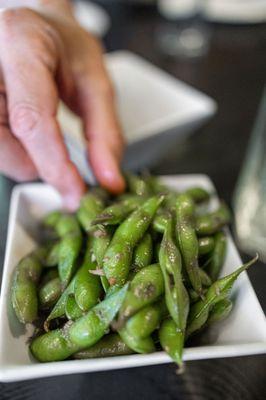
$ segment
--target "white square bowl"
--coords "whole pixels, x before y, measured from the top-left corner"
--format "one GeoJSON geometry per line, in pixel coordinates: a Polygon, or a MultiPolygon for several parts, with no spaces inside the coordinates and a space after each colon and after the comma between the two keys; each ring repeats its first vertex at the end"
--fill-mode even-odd
{"type": "MultiPolygon", "coordinates": [[[[127,51],[116,51],[105,55],[106,66],[113,82],[116,94],[117,110],[127,145],[124,161],[124,168],[131,170],[150,166],[161,156],[178,141],[190,134],[207,120],[215,113],[217,106],[212,98],[170,75],[134,53],[127,51]]],[[[66,107],[61,103],[58,114],[58,119],[72,158],[82,174],[89,182],[93,179],[86,158],[86,144],[83,137],[83,127],[81,119],[76,116],[66,107]]]]}
{"type": "MultiPolygon", "coordinates": [[[[10,288],[13,271],[20,258],[32,250],[36,243],[33,238],[37,235],[38,221],[48,212],[61,206],[61,202],[59,196],[55,190],[46,184],[23,184],[18,186],[13,190],[10,211],[8,234],[0,303],[0,381],[16,381],[58,375],[108,370],[167,363],[172,362],[166,353],[160,352],[144,355],[133,355],[87,360],[69,360],[60,362],[44,363],[38,363],[30,356],[26,342],[33,332],[33,326],[25,327],[18,322],[10,304],[10,288]]],[[[232,313],[227,320],[219,324],[219,330],[216,334],[214,342],[196,347],[186,348],[184,352],[184,360],[193,360],[266,353],[266,319],[246,273],[243,273],[236,283],[233,290],[234,306],[232,313]]],[[[209,178],[204,175],[179,175],[163,177],[163,181],[173,188],[182,189],[196,185],[202,186],[213,191],[213,186],[209,178]]],[[[230,235],[228,233],[228,249],[225,263],[222,273],[228,274],[241,264],[241,260],[230,235]]],[[[214,198],[212,206],[218,205],[214,198]]]]}

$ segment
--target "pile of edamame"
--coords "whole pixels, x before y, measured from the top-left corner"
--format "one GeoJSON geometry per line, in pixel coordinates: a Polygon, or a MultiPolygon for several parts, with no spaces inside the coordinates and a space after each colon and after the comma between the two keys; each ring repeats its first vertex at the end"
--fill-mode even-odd
{"type": "Polygon", "coordinates": [[[194,187],[182,192],[176,192],[163,185],[153,176],[139,176],[127,174],[127,192],[114,198],[101,188],[92,188],[82,199],[77,214],[69,214],[62,211],[55,211],[46,216],[42,222],[43,242],[35,250],[20,261],[14,272],[11,294],[13,307],[19,321],[24,324],[35,323],[36,331],[30,342],[29,349],[33,356],[41,362],[123,355],[134,353],[150,353],[164,349],[178,365],[182,365],[183,348],[187,339],[208,326],[227,317],[233,306],[229,298],[230,290],[238,275],[255,262],[256,258],[225,277],[219,278],[226,254],[226,235],[223,228],[230,222],[230,213],[224,202],[212,213],[207,211],[210,194],[202,188],[194,187]]]}

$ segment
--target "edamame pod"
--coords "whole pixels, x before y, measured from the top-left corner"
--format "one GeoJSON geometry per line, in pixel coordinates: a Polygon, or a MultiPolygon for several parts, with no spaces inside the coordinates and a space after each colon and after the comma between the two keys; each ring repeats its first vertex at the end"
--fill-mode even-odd
{"type": "Polygon", "coordinates": [[[43,308],[49,308],[55,304],[59,298],[61,294],[61,282],[59,278],[60,277],[55,277],[42,286],[39,291],[39,296],[40,306],[43,308]]]}
{"type": "Polygon", "coordinates": [[[180,253],[173,240],[172,235],[172,223],[169,221],[162,240],[159,256],[161,270],[164,278],[165,294],[166,303],[171,316],[179,328],[183,330],[185,329],[187,317],[189,309],[189,297],[183,282],[181,271],[182,269],[182,262],[180,253]]]}
{"type": "Polygon", "coordinates": [[[59,261],[59,256],[60,242],[55,242],[49,250],[45,260],[45,267],[54,267],[58,265],[59,261]]]}
{"type": "Polygon", "coordinates": [[[19,321],[25,324],[32,322],[37,319],[38,315],[38,300],[37,285],[39,281],[41,275],[42,269],[42,265],[38,257],[33,253],[31,253],[22,259],[17,266],[15,270],[11,290],[11,299],[13,308],[19,321]]]}
{"type": "Polygon", "coordinates": [[[96,275],[93,275],[90,271],[96,269],[96,263],[91,261],[85,262],[81,267],[76,275],[74,286],[74,293],[75,301],[82,311],[87,311],[95,305],[96,305],[100,298],[102,291],[100,277],[96,275]]]}
{"type": "MultiPolygon", "coordinates": [[[[200,297],[196,291],[195,293],[195,290],[191,288],[188,288],[188,292],[190,300],[191,305],[192,304],[200,300],[200,297]]],[[[205,295],[207,290],[206,288],[203,288],[203,295],[205,295]]]]}
{"type": "Polygon", "coordinates": [[[152,227],[156,232],[160,233],[164,233],[164,232],[169,221],[170,219],[171,221],[172,217],[171,213],[167,210],[159,210],[156,214],[154,218],[152,223],[152,227]]]}
{"type": "Polygon", "coordinates": [[[163,314],[166,314],[166,307],[164,301],[159,301],[159,302],[149,305],[145,307],[139,311],[127,321],[126,325],[126,329],[128,333],[132,336],[136,338],[144,338],[150,336],[153,331],[158,327],[163,314]]]}
{"type": "Polygon", "coordinates": [[[223,320],[228,317],[232,309],[233,304],[231,300],[229,299],[223,299],[214,305],[209,314],[208,320],[207,321],[207,325],[209,325],[223,320]]]}
{"type": "Polygon", "coordinates": [[[227,206],[223,203],[222,203],[218,209],[214,212],[205,215],[199,216],[196,219],[196,231],[199,236],[202,236],[211,235],[221,230],[222,226],[223,227],[230,222],[231,217],[230,212],[227,206]]]}
{"type": "Polygon", "coordinates": [[[131,196],[117,203],[111,205],[105,209],[92,221],[92,225],[102,224],[103,225],[115,225],[119,224],[124,221],[127,216],[144,202],[143,198],[139,196],[131,196]]]}
{"type": "Polygon", "coordinates": [[[59,244],[58,253],[58,266],[59,276],[61,280],[62,286],[64,289],[68,284],[72,277],[76,267],[76,262],[81,248],[82,242],[82,237],[80,228],[77,220],[75,216],[68,214],[63,214],[59,219],[56,224],[55,228],[58,234],[61,239],[59,244]]]}
{"type": "Polygon", "coordinates": [[[151,304],[159,298],[163,294],[164,290],[164,283],[163,278],[159,264],[155,264],[143,268],[137,273],[131,282],[130,287],[128,291],[124,302],[119,312],[119,319],[118,324],[122,325],[124,322],[126,320],[147,305],[151,304]]]}
{"type": "Polygon", "coordinates": [[[73,294],[69,294],[66,301],[65,307],[65,311],[66,317],[70,320],[74,321],[81,317],[83,314],[82,310],[81,309],[78,305],[73,294]]]}
{"type": "Polygon", "coordinates": [[[210,193],[203,188],[201,187],[193,187],[188,189],[187,189],[185,193],[190,196],[195,203],[201,203],[209,200],[210,198],[210,193]]]}
{"type": "Polygon", "coordinates": [[[199,272],[201,281],[202,282],[202,286],[207,287],[211,286],[212,282],[212,281],[208,274],[201,268],[199,268],[199,272]]]}
{"type": "Polygon", "coordinates": [[[92,252],[94,255],[99,268],[101,269],[104,256],[104,255],[111,241],[112,236],[113,232],[113,228],[111,227],[102,227],[102,226],[96,230],[92,233],[92,241],[91,239],[92,252]]]}
{"type": "Polygon", "coordinates": [[[148,196],[151,194],[150,191],[149,187],[145,180],[141,177],[133,174],[127,173],[126,176],[126,178],[129,189],[130,192],[139,196],[148,196]]]}
{"type": "Polygon", "coordinates": [[[226,250],[227,240],[226,236],[224,232],[218,232],[215,236],[215,243],[213,251],[211,255],[210,261],[207,267],[207,271],[208,271],[210,277],[213,281],[217,279],[222,268],[225,260],[226,250]]]}
{"type": "Polygon", "coordinates": [[[77,260],[81,249],[82,243],[82,236],[79,234],[75,235],[67,235],[62,238],[60,243],[59,250],[59,260],[58,267],[59,275],[63,289],[67,286],[71,279],[76,268],[77,264],[77,260]]]}
{"type": "Polygon", "coordinates": [[[134,250],[132,260],[132,269],[136,272],[145,267],[151,264],[152,259],[153,255],[153,247],[151,235],[148,233],[146,233],[141,240],[137,245],[134,250]]]}
{"type": "Polygon", "coordinates": [[[86,349],[80,351],[74,354],[73,357],[75,359],[83,359],[98,358],[115,356],[128,355],[134,353],[125,343],[117,333],[113,333],[105,336],[98,342],[92,346],[86,349]]]}
{"type": "Polygon", "coordinates": [[[66,289],[65,289],[55,305],[50,313],[46,319],[44,323],[44,328],[47,332],[49,329],[49,325],[51,321],[57,318],[63,317],[65,314],[65,308],[68,296],[68,295],[73,293],[74,289],[74,284],[76,276],[75,275],[66,289]]]}
{"type": "Polygon", "coordinates": [[[183,194],[178,197],[176,205],[176,230],[177,238],[181,252],[184,262],[185,267],[191,284],[195,291],[202,297],[202,286],[198,262],[198,240],[195,231],[193,223],[194,211],[194,204],[191,198],[187,194],[183,194]]]}
{"type": "Polygon", "coordinates": [[[171,341],[173,333],[171,333],[173,329],[172,326],[174,326],[174,330],[178,347],[176,347],[174,353],[175,361],[178,360],[179,365],[182,359],[183,348],[181,339],[184,338],[189,308],[189,296],[183,282],[181,271],[182,269],[181,256],[172,238],[172,225],[170,221],[166,228],[163,238],[159,255],[160,265],[164,279],[166,304],[173,322],[166,322],[164,327],[163,327],[160,335],[164,346],[168,348],[170,344],[169,342],[166,346],[166,340],[171,341]],[[169,331],[169,338],[165,333],[169,331]]]}
{"type": "Polygon", "coordinates": [[[116,284],[120,285],[124,284],[127,278],[131,264],[132,255],[134,247],[142,238],[149,226],[159,206],[163,200],[165,196],[154,196],[149,199],[137,209],[118,227],[106,252],[103,262],[103,268],[110,285],[116,284]]]}
{"type": "Polygon", "coordinates": [[[81,235],[81,233],[79,225],[77,220],[75,216],[70,214],[62,214],[57,223],[55,227],[56,231],[60,238],[62,238],[66,236],[67,235],[81,235]]]}
{"type": "Polygon", "coordinates": [[[163,321],[159,330],[159,337],[160,343],[163,349],[167,352],[174,362],[180,366],[181,366],[183,362],[182,360],[182,356],[184,344],[184,332],[177,328],[176,323],[170,318],[163,321]]]}
{"type": "Polygon", "coordinates": [[[84,196],[82,198],[80,204],[80,206],[77,212],[77,217],[81,225],[86,232],[88,232],[94,229],[94,226],[92,225],[92,221],[103,211],[104,207],[104,202],[100,196],[96,192],[92,190],[84,196]]]}
{"type": "Polygon", "coordinates": [[[154,343],[151,337],[147,337],[143,338],[136,337],[130,334],[125,327],[124,329],[119,330],[119,334],[128,347],[132,349],[134,352],[142,354],[155,352],[154,351],[156,350],[155,347],[154,343]]]}
{"type": "Polygon", "coordinates": [[[76,352],[93,345],[103,337],[122,304],[124,300],[128,287],[128,285],[126,285],[112,296],[98,304],[86,314],[72,323],[68,323],[61,329],[57,329],[44,334],[34,339],[30,345],[30,349],[34,357],[38,360],[42,362],[58,361],[66,359],[76,352]]]}
{"type": "Polygon", "coordinates": [[[59,220],[62,215],[62,212],[58,210],[56,210],[49,213],[43,218],[42,223],[44,226],[55,229],[56,226],[59,220]]]}
{"type": "Polygon", "coordinates": [[[196,303],[192,305],[190,312],[188,321],[188,325],[186,333],[188,337],[189,336],[204,326],[208,318],[211,308],[217,303],[227,297],[234,283],[240,274],[242,272],[248,268],[256,262],[259,256],[257,256],[249,262],[245,264],[229,275],[219,279],[210,286],[207,291],[204,300],[201,300],[196,303]]]}
{"type": "Polygon", "coordinates": [[[206,236],[206,237],[199,238],[199,256],[205,255],[211,253],[214,248],[215,243],[214,238],[210,236],[206,236]]]}

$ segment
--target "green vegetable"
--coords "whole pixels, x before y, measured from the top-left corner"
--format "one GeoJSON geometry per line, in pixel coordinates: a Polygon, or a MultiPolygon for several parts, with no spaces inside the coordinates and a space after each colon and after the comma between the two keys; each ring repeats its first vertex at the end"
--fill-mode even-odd
{"type": "Polygon", "coordinates": [[[203,327],[207,320],[212,307],[217,303],[227,297],[235,281],[241,273],[248,268],[257,261],[258,257],[256,257],[249,262],[245,264],[229,275],[219,279],[210,286],[206,293],[204,300],[200,300],[191,307],[186,334],[189,336],[195,332],[203,327]]]}
{"type": "Polygon", "coordinates": [[[221,205],[215,212],[200,216],[199,215],[196,219],[196,231],[198,235],[202,236],[211,235],[221,230],[222,226],[223,227],[230,222],[231,217],[230,212],[227,206],[223,203],[221,205]]]}
{"type": "Polygon", "coordinates": [[[125,297],[127,291],[128,285],[126,285],[113,295],[108,298],[97,305],[86,314],[72,323],[67,323],[64,328],[51,331],[40,336],[34,339],[30,345],[30,349],[34,357],[41,362],[58,361],[63,360],[69,357],[73,354],[79,351],[95,344],[103,337],[112,321],[117,313],[125,297]]]}
{"type": "Polygon", "coordinates": [[[99,341],[95,344],[89,347],[74,354],[72,358],[79,359],[100,358],[104,357],[117,356],[132,354],[133,352],[125,343],[118,334],[114,333],[113,334],[109,334],[105,336],[99,341]]]}
{"type": "Polygon", "coordinates": [[[184,261],[184,265],[193,289],[202,297],[202,285],[199,268],[198,261],[198,241],[194,227],[193,223],[194,211],[194,204],[191,198],[186,194],[182,194],[177,198],[176,209],[176,230],[177,238],[180,248],[182,256],[184,261]]]}
{"type": "Polygon", "coordinates": [[[22,259],[17,266],[14,273],[11,290],[11,299],[13,308],[19,321],[25,324],[32,322],[37,319],[38,315],[38,299],[37,286],[40,279],[41,274],[42,270],[42,266],[38,257],[33,253],[31,253],[22,259]]]}
{"type": "Polygon", "coordinates": [[[147,200],[128,217],[117,229],[105,254],[103,262],[103,267],[105,275],[111,285],[123,285],[127,278],[130,269],[133,251],[134,248],[144,235],[150,224],[159,206],[165,197],[162,196],[155,196],[147,200]]]}

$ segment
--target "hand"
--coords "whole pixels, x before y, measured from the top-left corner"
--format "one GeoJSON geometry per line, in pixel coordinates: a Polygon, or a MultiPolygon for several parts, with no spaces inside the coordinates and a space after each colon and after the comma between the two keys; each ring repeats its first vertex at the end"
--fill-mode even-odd
{"type": "MultiPolygon", "coordinates": [[[[123,148],[123,141],[114,106],[113,90],[103,62],[102,49],[98,41],[79,26],[72,14],[70,6],[67,1],[39,1],[29,0],[30,5],[36,5],[36,9],[18,8],[0,11],[0,171],[18,181],[30,180],[39,177],[51,184],[62,194],[66,207],[73,210],[78,206],[80,198],[85,190],[85,185],[76,168],[69,158],[56,118],[59,97],[75,112],[81,117],[84,123],[84,132],[87,138],[89,159],[96,177],[102,186],[115,193],[122,191],[124,187],[124,181],[119,169],[123,148]]],[[[7,2],[0,1],[0,6],[7,2]]]]}

